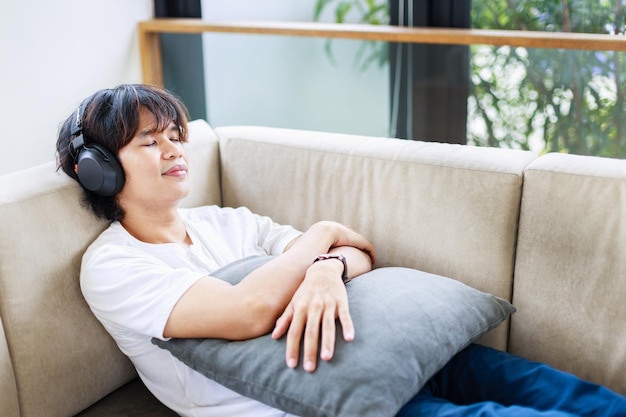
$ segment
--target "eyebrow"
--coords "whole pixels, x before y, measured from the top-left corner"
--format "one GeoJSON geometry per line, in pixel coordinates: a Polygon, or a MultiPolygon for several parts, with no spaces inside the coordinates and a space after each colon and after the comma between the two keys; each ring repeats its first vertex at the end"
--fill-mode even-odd
{"type": "Polygon", "coordinates": [[[155,128],[149,128],[151,129],[147,129],[140,131],[138,135],[136,136],[148,136],[153,134],[156,130],[155,128]]]}
{"type": "MultiPolygon", "coordinates": [[[[139,132],[138,136],[148,136],[153,134],[157,131],[156,127],[152,127],[141,131],[139,132]]],[[[179,126],[172,122],[162,131],[166,131],[179,132],[180,130],[179,126]]]]}

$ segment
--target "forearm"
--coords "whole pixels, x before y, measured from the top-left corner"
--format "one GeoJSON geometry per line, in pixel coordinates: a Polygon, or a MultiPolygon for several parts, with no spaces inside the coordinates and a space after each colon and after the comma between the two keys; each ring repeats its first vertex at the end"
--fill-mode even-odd
{"type": "MultiPolygon", "coordinates": [[[[164,331],[165,337],[213,337],[229,339],[244,339],[259,336],[270,331],[278,318],[282,314],[303,281],[308,269],[318,255],[343,246],[352,246],[360,248],[366,253],[373,253],[373,248],[369,242],[357,233],[339,224],[330,222],[322,222],[314,225],[291,244],[288,250],[255,270],[247,276],[237,285],[231,285],[210,276],[200,280],[183,295],[174,308],[164,331]],[[218,317],[220,320],[208,319],[218,317]]],[[[363,269],[354,263],[352,275],[363,269]]],[[[347,256],[357,259],[348,248],[347,256]]],[[[350,259],[351,264],[356,261],[350,259]]]]}
{"type": "Polygon", "coordinates": [[[330,240],[324,233],[307,233],[302,235],[291,245],[289,249],[249,274],[238,285],[240,291],[249,294],[253,294],[257,298],[267,299],[278,305],[278,310],[284,307],[289,301],[291,297],[302,281],[308,268],[315,257],[320,253],[326,253],[331,245],[330,240]]]}
{"type": "Polygon", "coordinates": [[[343,255],[346,259],[348,267],[348,276],[349,280],[372,270],[372,260],[368,253],[359,249],[349,246],[342,246],[333,248],[328,252],[343,255]]]}

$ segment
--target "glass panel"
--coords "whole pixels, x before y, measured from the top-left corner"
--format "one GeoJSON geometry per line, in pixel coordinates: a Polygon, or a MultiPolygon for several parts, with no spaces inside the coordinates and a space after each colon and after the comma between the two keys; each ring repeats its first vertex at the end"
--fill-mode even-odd
{"type": "MultiPolygon", "coordinates": [[[[551,151],[603,156],[626,157],[626,119],[624,115],[626,90],[623,85],[626,78],[626,65],[624,53],[609,51],[587,51],[497,47],[474,45],[471,49],[471,92],[468,102],[468,143],[478,145],[530,149],[540,152],[551,151]]],[[[472,0],[472,25],[477,28],[599,33],[624,33],[624,9],[622,0],[472,0]]]]}
{"type": "Polygon", "coordinates": [[[204,35],[204,50],[208,111],[207,119],[213,126],[236,125],[258,125],[328,131],[379,136],[387,136],[389,131],[389,82],[387,61],[367,61],[378,53],[386,54],[381,45],[355,40],[333,40],[327,43],[326,39],[267,35],[258,36],[209,33],[204,35]]]}
{"type": "MultiPolygon", "coordinates": [[[[457,51],[439,60],[447,64],[441,69],[431,68],[434,61],[415,48],[416,65],[407,66],[408,59],[389,58],[387,44],[350,40],[334,40],[281,36],[259,36],[211,33],[204,35],[204,52],[207,87],[208,119],[213,125],[254,124],[381,136],[395,135],[400,107],[404,107],[407,131],[419,134],[402,136],[423,140],[466,140],[470,145],[529,149],[539,152],[565,152],[626,158],[626,87],[626,65],[624,53],[608,51],[583,51],[473,45],[464,59],[469,62],[468,94],[460,99],[460,115],[448,104],[437,118],[418,114],[421,108],[429,109],[442,100],[441,75],[448,69],[459,70],[462,66],[449,64],[461,56],[457,51]],[[452,138],[443,138],[429,132],[420,134],[424,120],[434,123],[466,126],[466,130],[452,138]],[[413,74],[405,85],[392,82],[402,71],[413,74]],[[408,92],[402,103],[398,101],[398,86],[408,92]],[[397,61],[406,66],[398,70],[397,61]]],[[[563,18],[542,16],[547,9],[564,13],[556,5],[581,6],[582,1],[524,2],[473,0],[473,18],[480,9],[484,20],[491,10],[492,27],[518,27],[523,16],[532,17],[526,27],[556,28],[545,22],[562,22],[563,18]],[[506,15],[510,4],[517,4],[517,12],[506,15]],[[530,3],[543,4],[542,13],[531,7],[530,3]]],[[[579,11],[568,14],[572,22],[598,22],[602,16],[618,21],[615,1],[612,9],[601,1],[596,11],[587,0],[587,17],[583,19],[579,11]],[[600,14],[597,10],[613,10],[614,14],[600,14]]]]}
{"type": "Polygon", "coordinates": [[[608,51],[582,51],[479,46],[472,46],[471,66],[473,91],[468,100],[468,143],[477,145],[527,149],[538,151],[565,152],[587,155],[626,157],[626,139],[625,90],[623,84],[626,77],[626,65],[624,53],[608,51]]]}

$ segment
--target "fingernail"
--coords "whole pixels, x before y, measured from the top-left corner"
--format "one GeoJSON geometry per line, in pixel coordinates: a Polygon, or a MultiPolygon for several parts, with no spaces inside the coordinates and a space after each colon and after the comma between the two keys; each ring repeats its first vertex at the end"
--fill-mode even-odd
{"type": "Polygon", "coordinates": [[[321,358],[325,360],[329,360],[331,357],[331,353],[329,349],[323,349],[321,352],[321,358]]]}
{"type": "Polygon", "coordinates": [[[287,366],[290,368],[295,368],[297,364],[297,362],[295,358],[291,358],[287,360],[287,366]]]}
{"type": "Polygon", "coordinates": [[[304,365],[304,367],[305,371],[310,372],[311,372],[314,370],[315,366],[313,362],[311,361],[306,361],[304,365]]]}

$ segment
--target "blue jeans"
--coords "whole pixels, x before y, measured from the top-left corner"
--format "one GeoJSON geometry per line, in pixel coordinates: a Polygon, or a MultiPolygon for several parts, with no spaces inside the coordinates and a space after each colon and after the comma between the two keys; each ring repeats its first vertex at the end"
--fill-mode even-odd
{"type": "Polygon", "coordinates": [[[626,416],[626,398],[604,387],[584,381],[572,375],[555,369],[543,364],[530,361],[493,349],[477,345],[470,345],[456,356],[425,385],[423,389],[400,410],[396,417],[418,417],[479,416],[483,417],[496,416],[510,417],[533,416],[552,417],[579,416],[609,417],[626,416]]]}

